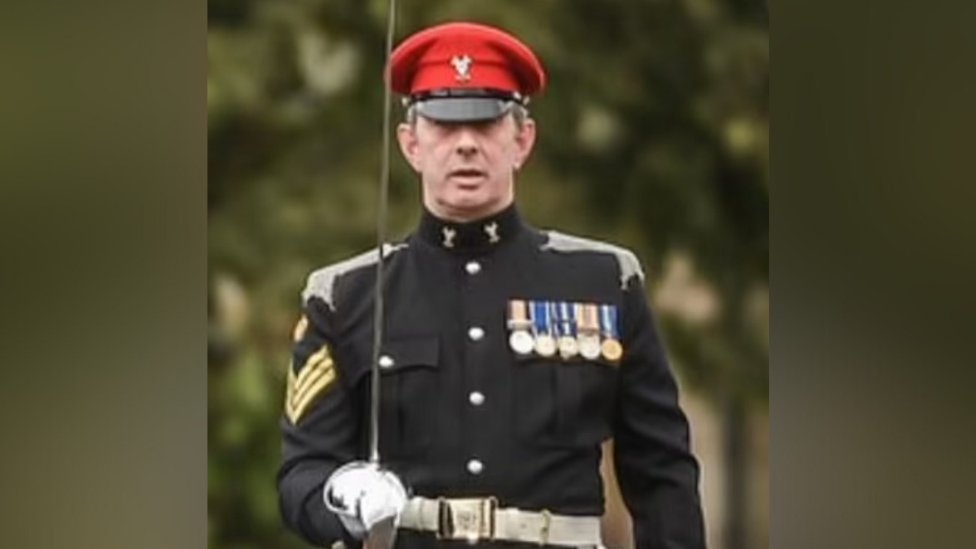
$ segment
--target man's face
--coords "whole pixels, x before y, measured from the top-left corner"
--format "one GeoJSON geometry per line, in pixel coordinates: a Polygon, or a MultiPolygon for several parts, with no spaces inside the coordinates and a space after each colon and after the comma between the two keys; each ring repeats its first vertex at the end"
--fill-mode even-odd
{"type": "Polygon", "coordinates": [[[510,113],[496,120],[484,122],[457,124],[440,123],[419,116],[414,124],[401,124],[398,129],[399,144],[406,159],[421,176],[424,204],[433,213],[439,217],[461,222],[478,219],[497,213],[514,201],[514,172],[522,166],[530,153],[535,139],[535,126],[532,120],[526,119],[519,128],[510,113]]]}

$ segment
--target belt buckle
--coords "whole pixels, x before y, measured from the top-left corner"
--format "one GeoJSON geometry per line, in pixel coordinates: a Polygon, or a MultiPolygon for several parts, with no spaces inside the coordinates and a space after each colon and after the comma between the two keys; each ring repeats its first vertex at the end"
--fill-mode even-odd
{"type": "Polygon", "coordinates": [[[490,540],[494,538],[495,522],[495,511],[498,505],[496,497],[482,498],[438,499],[438,528],[436,534],[436,539],[465,540],[472,543],[485,539],[490,540]]]}

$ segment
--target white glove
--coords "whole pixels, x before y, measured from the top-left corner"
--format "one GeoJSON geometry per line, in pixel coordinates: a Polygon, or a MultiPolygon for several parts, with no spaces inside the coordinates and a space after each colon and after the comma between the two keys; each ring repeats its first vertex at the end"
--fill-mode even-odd
{"type": "Polygon", "coordinates": [[[337,515],[345,528],[354,538],[363,539],[372,527],[381,521],[393,517],[397,523],[407,500],[407,493],[401,482],[392,472],[382,469],[378,465],[360,461],[354,461],[346,464],[334,471],[325,484],[323,494],[326,507],[337,515]]]}

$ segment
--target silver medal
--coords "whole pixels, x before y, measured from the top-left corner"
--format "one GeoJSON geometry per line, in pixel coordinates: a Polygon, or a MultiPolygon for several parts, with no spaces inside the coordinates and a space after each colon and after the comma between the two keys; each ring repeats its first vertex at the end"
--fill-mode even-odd
{"type": "Polygon", "coordinates": [[[553,337],[548,334],[541,334],[536,338],[535,345],[535,349],[538,354],[545,357],[553,356],[556,352],[556,343],[553,337]]]}
{"type": "Polygon", "coordinates": [[[581,335],[579,339],[579,351],[582,357],[586,358],[588,360],[595,360],[601,355],[601,348],[599,336],[591,334],[586,335],[581,335]]]}
{"type": "Polygon", "coordinates": [[[517,330],[512,332],[509,338],[509,342],[511,347],[517,354],[526,355],[531,353],[535,345],[533,338],[528,331],[522,330],[517,330]]]}
{"type": "Polygon", "coordinates": [[[559,338],[558,343],[559,351],[561,356],[566,359],[574,357],[578,352],[578,348],[576,339],[570,336],[563,336],[559,338]]]}

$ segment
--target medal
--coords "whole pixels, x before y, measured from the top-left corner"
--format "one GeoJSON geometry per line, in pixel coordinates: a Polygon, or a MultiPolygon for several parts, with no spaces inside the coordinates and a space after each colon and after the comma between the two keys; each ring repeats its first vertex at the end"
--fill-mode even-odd
{"type": "Polygon", "coordinates": [[[619,341],[617,326],[617,311],[615,306],[611,305],[602,305],[600,308],[600,317],[601,329],[604,339],[601,346],[601,350],[603,357],[609,361],[614,362],[619,361],[623,353],[623,348],[619,341]]]}
{"type": "Polygon", "coordinates": [[[535,336],[535,350],[538,355],[545,357],[550,357],[554,355],[556,351],[556,342],[551,333],[552,329],[550,312],[546,302],[532,302],[532,309],[533,329],[535,336]]]}
{"type": "Polygon", "coordinates": [[[578,326],[578,343],[580,355],[588,360],[594,360],[600,357],[601,351],[601,347],[599,333],[599,326],[597,318],[597,306],[594,304],[576,304],[576,311],[578,326]]]}
{"type": "Polygon", "coordinates": [[[623,350],[621,344],[615,339],[605,339],[601,346],[601,351],[604,357],[608,360],[615,362],[621,358],[623,350]]]}
{"type": "Polygon", "coordinates": [[[509,313],[508,328],[512,331],[509,337],[509,343],[511,348],[519,355],[527,355],[532,352],[535,343],[532,336],[528,330],[532,327],[532,323],[528,318],[525,301],[519,300],[513,300],[509,302],[509,313]]]}
{"type": "Polygon", "coordinates": [[[559,354],[565,359],[570,359],[578,354],[578,344],[575,338],[567,336],[561,336],[558,341],[559,354]]]}
{"type": "Polygon", "coordinates": [[[535,343],[535,351],[540,355],[544,357],[550,357],[554,355],[556,351],[556,343],[553,337],[548,334],[542,334],[537,337],[535,343]]]}
{"type": "Polygon", "coordinates": [[[532,336],[526,331],[520,331],[511,332],[509,339],[510,346],[513,350],[520,355],[527,355],[531,353],[535,345],[532,336]]]}
{"type": "Polygon", "coordinates": [[[589,360],[594,360],[600,357],[601,351],[601,343],[598,335],[590,334],[580,336],[579,341],[579,348],[581,356],[589,360]]]}
{"type": "Polygon", "coordinates": [[[557,319],[557,329],[559,334],[558,345],[560,355],[565,359],[570,359],[578,354],[578,348],[577,341],[573,334],[573,327],[572,318],[570,315],[570,304],[566,302],[560,302],[557,307],[555,303],[551,304],[555,310],[557,319]]]}

